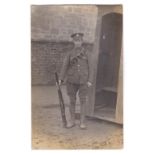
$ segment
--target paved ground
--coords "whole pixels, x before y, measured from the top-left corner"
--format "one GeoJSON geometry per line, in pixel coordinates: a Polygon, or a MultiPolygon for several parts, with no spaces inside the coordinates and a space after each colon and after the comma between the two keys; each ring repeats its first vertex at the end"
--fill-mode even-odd
{"type": "MultiPolygon", "coordinates": [[[[109,149],[122,148],[123,140],[122,127],[118,125],[95,119],[91,118],[87,118],[87,124],[88,130],[80,130],[79,125],[79,119],[76,120],[76,126],[71,129],[66,129],[62,127],[60,111],[58,104],[57,92],[55,87],[49,86],[36,86],[32,88],[32,148],[35,149],[109,149]]],[[[68,111],[68,98],[64,92],[64,96],[66,105],[66,111],[67,117],[69,120],[68,111]]],[[[77,103],[77,112],[79,107],[77,103]]],[[[65,90],[63,87],[63,93],[65,90]]]]}

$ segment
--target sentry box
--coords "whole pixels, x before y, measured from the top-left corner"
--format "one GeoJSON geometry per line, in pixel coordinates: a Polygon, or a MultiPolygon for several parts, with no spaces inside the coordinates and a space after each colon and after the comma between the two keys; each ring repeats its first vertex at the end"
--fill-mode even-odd
{"type": "Polygon", "coordinates": [[[122,5],[114,6],[98,6],[98,17],[97,21],[94,47],[93,54],[94,62],[96,62],[94,68],[95,73],[94,76],[94,86],[90,89],[89,93],[89,97],[87,105],[87,116],[95,117],[101,119],[111,121],[116,123],[123,124],[123,57],[122,52],[123,54],[122,41],[122,5]]]}

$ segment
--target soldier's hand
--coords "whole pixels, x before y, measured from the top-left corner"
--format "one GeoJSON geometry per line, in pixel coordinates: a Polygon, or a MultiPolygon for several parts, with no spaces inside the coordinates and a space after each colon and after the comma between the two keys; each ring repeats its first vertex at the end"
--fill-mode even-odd
{"type": "Polygon", "coordinates": [[[61,80],[59,80],[59,85],[62,85],[63,81],[61,80]]]}
{"type": "Polygon", "coordinates": [[[88,81],[87,84],[88,87],[91,87],[92,85],[92,83],[88,81]]]}

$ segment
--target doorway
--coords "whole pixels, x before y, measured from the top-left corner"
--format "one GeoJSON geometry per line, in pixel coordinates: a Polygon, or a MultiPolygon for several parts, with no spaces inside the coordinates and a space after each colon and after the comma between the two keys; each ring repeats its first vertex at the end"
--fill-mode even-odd
{"type": "Polygon", "coordinates": [[[94,111],[94,115],[110,119],[114,119],[115,118],[117,95],[118,79],[120,63],[120,58],[122,43],[122,15],[118,13],[111,13],[104,15],[102,18],[102,24],[100,40],[100,46],[98,58],[97,72],[96,77],[96,85],[95,100],[94,111]]]}

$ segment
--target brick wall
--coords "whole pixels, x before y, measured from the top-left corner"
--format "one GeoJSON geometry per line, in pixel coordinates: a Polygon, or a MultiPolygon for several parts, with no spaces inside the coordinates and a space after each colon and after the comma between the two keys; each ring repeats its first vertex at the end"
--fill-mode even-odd
{"type": "MultiPolygon", "coordinates": [[[[35,85],[45,85],[49,84],[51,85],[55,84],[55,78],[54,73],[56,69],[59,74],[63,59],[66,54],[73,46],[74,45],[70,42],[56,42],[38,41],[33,41],[31,42],[31,46],[32,56],[31,54],[32,66],[31,70],[32,72],[32,84],[35,85]]],[[[85,44],[83,45],[91,51],[92,49],[92,44],[85,44]]]]}
{"type": "Polygon", "coordinates": [[[96,26],[97,10],[98,10],[96,6],[88,5],[63,5],[57,6],[51,5],[39,6],[33,5],[31,8],[31,30],[32,30],[31,34],[32,40],[40,40],[61,41],[70,41],[70,35],[73,33],[78,32],[82,32],[85,34],[84,39],[85,42],[91,42],[91,44],[94,40],[95,30],[96,26]]]}

